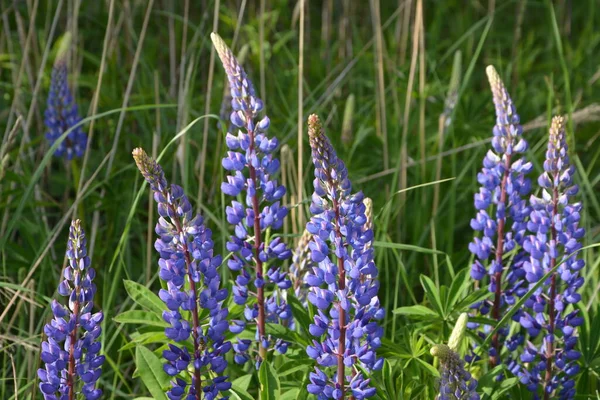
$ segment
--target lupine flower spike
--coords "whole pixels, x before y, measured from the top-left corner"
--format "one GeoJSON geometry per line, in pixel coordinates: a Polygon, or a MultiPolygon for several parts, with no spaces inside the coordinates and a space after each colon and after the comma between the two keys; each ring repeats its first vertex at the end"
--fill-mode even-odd
{"type": "Polygon", "coordinates": [[[524,264],[527,280],[531,286],[559,264],[558,269],[535,293],[525,304],[526,310],[522,315],[520,321],[531,337],[521,356],[523,367],[519,373],[521,381],[539,398],[538,392],[542,388],[543,398],[573,399],[575,395],[575,376],[579,370],[577,362],[581,355],[575,348],[577,343],[577,329],[584,321],[572,307],[582,299],[578,291],[585,279],[579,274],[584,265],[584,260],[578,257],[577,252],[582,246],[581,241],[585,230],[579,226],[582,204],[571,200],[577,194],[578,188],[573,181],[575,170],[569,159],[563,117],[554,117],[551,125],[544,169],[537,182],[542,188],[541,197],[532,196],[530,201],[532,210],[527,228],[533,234],[527,237],[524,246],[530,257],[524,264]],[[532,341],[541,335],[541,345],[537,346],[532,341]]]}
{"type": "Polygon", "coordinates": [[[155,230],[159,236],[154,245],[159,254],[159,276],[166,284],[166,290],[161,288],[159,295],[169,310],[163,312],[163,319],[171,326],[165,329],[166,337],[179,345],[169,344],[169,348],[162,353],[167,362],[164,366],[165,373],[174,378],[168,395],[170,399],[216,399],[220,392],[228,390],[232,385],[223,374],[228,363],[223,357],[231,348],[231,343],[225,340],[224,334],[228,328],[228,309],[221,306],[227,295],[227,289],[220,289],[220,277],[217,270],[221,263],[221,257],[213,255],[212,231],[205,227],[203,219],[200,215],[193,216],[191,204],[180,186],[174,185],[168,186],[162,167],[140,148],[133,150],[133,156],[138,168],[153,191],[160,217],[155,230]],[[191,355],[185,343],[192,336],[191,355]],[[189,322],[183,315],[191,315],[189,322]],[[199,318],[207,313],[206,319],[199,318]]]}
{"type": "MultiPolygon", "coordinates": [[[[279,203],[285,192],[285,186],[279,185],[274,176],[279,172],[280,162],[273,154],[278,146],[277,138],[269,138],[265,135],[269,125],[269,117],[259,117],[264,105],[255,94],[254,87],[236,58],[218,34],[212,33],[211,38],[227,75],[231,90],[232,104],[231,122],[236,132],[229,132],[226,137],[226,143],[229,150],[221,165],[230,173],[221,187],[224,193],[235,198],[226,209],[227,221],[236,227],[226,248],[234,254],[228,261],[229,269],[238,272],[233,290],[235,304],[246,305],[245,319],[257,325],[256,334],[259,350],[256,366],[264,359],[271,344],[271,338],[265,334],[266,322],[281,323],[291,320],[291,309],[280,292],[291,287],[291,282],[285,272],[277,265],[279,261],[288,259],[292,254],[280,237],[271,238],[272,231],[281,229],[288,210],[279,203]],[[249,295],[256,293],[256,303],[247,306],[249,295]],[[268,288],[272,296],[266,296],[268,288]]],[[[243,363],[250,359],[251,340],[239,340],[234,346],[236,363],[243,363]]],[[[244,330],[246,322],[237,320],[230,329],[234,334],[244,330]]],[[[286,353],[288,344],[277,339],[273,347],[280,353],[286,353]]]]}
{"type": "Polygon", "coordinates": [[[375,389],[369,386],[370,380],[363,375],[358,365],[369,371],[381,368],[383,360],[377,357],[375,351],[381,344],[382,329],[377,322],[385,315],[377,296],[379,285],[372,246],[373,231],[367,224],[366,209],[362,192],[352,194],[347,170],[342,160],[338,158],[316,115],[311,115],[308,120],[310,143],[315,170],[314,191],[310,208],[312,216],[305,228],[314,236],[309,243],[311,258],[315,265],[304,279],[310,288],[308,299],[317,309],[313,324],[309,326],[310,333],[319,340],[313,340],[313,345],[307,347],[307,354],[318,362],[314,373],[310,373],[310,383],[307,388],[310,393],[317,395],[319,399],[343,399],[348,398],[363,399],[375,395],[375,389]]]}
{"type": "MultiPolygon", "coordinates": [[[[49,142],[50,146],[68,130],[73,127],[81,121],[77,106],[68,85],[68,74],[66,60],[66,53],[71,40],[64,40],[58,52],[52,71],[50,89],[47,100],[47,107],[44,114],[44,121],[47,128],[46,137],[49,142]]],[[[70,161],[73,157],[82,157],[85,151],[87,143],[87,136],[80,125],[70,132],[57,148],[54,155],[58,157],[63,157],[70,161]]]]}
{"type": "Polygon", "coordinates": [[[309,245],[313,235],[307,230],[305,230],[300,238],[297,246],[293,253],[292,264],[290,267],[290,276],[296,297],[304,304],[306,305],[308,293],[308,287],[304,281],[307,272],[308,272],[317,264],[313,262],[311,258],[311,254],[309,245]]]}
{"type": "Polygon", "coordinates": [[[458,353],[459,348],[467,326],[467,314],[462,314],[458,319],[449,340],[448,345],[441,344],[433,346],[430,351],[433,356],[438,358],[440,362],[441,374],[439,393],[436,400],[479,400],[480,396],[476,393],[477,382],[465,368],[465,364],[458,353]]]}
{"type": "MultiPolygon", "coordinates": [[[[479,192],[474,197],[477,214],[471,221],[471,227],[482,234],[470,242],[469,249],[476,257],[471,270],[472,278],[479,281],[489,274],[489,289],[494,295],[493,301],[485,301],[474,305],[483,316],[490,312],[493,319],[499,322],[507,307],[515,303],[515,295],[520,296],[526,292],[522,267],[524,256],[520,250],[524,238],[529,207],[524,197],[530,192],[531,183],[526,176],[532,169],[532,164],[526,161],[522,155],[527,149],[527,142],[522,137],[522,128],[514,105],[499,75],[491,65],[486,70],[492,91],[496,114],[496,124],[493,129],[492,150],[489,150],[483,162],[483,168],[477,177],[481,187],[479,192]],[[509,268],[505,265],[504,255],[516,249],[517,254],[509,268]]],[[[499,332],[493,336],[490,352],[490,365],[495,367],[500,361],[501,342],[510,350],[514,350],[520,339],[516,337],[504,340],[509,330],[504,326],[499,332]]],[[[519,320],[518,312],[513,318],[519,320]]],[[[479,333],[485,337],[484,332],[479,333]]]]}
{"type": "Polygon", "coordinates": [[[100,355],[101,344],[98,339],[101,333],[102,311],[92,313],[94,295],[97,289],[93,282],[95,272],[87,255],[85,234],[78,219],[71,223],[67,251],[68,264],[64,270],[64,279],[60,284],[58,290],[59,294],[68,298],[68,304],[64,306],[54,299],[51,306],[54,317],[50,323],[46,324],[44,330],[47,340],[42,342],[41,358],[46,367],[37,370],[40,381],[39,387],[45,399],[73,400],[80,395],[89,400],[101,398],[102,390],[96,387],[105,357],[100,355]]]}
{"type": "MultiPolygon", "coordinates": [[[[310,245],[313,235],[307,230],[305,230],[299,241],[297,246],[293,254],[293,263],[290,268],[290,275],[296,297],[305,305],[307,300],[309,286],[305,282],[306,275],[316,267],[317,263],[313,262],[311,258],[311,252],[310,245]]],[[[373,230],[373,207],[371,198],[365,197],[363,202],[365,206],[365,229],[373,230]]],[[[365,246],[371,246],[371,243],[365,243],[365,246]]]]}

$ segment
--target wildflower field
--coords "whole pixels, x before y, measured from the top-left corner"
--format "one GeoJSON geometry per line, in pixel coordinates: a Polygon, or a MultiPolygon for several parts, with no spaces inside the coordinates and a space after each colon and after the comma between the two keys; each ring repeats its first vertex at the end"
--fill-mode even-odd
{"type": "Polygon", "coordinates": [[[600,173],[600,3],[596,0],[321,0],[162,0],[0,0],[0,399],[230,399],[234,400],[375,399],[600,399],[600,173]]]}

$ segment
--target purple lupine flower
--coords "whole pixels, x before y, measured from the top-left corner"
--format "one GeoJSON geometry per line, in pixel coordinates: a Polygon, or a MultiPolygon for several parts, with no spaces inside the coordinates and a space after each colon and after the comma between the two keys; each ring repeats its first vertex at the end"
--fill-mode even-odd
{"type": "Polygon", "coordinates": [[[180,186],[167,184],[162,168],[139,147],[132,152],[136,164],[153,191],[160,217],[155,230],[159,236],[154,245],[159,254],[159,276],[166,284],[166,289],[159,290],[159,296],[169,309],[163,312],[163,319],[171,325],[164,330],[167,338],[181,345],[169,344],[169,348],[162,353],[167,362],[164,366],[165,373],[174,378],[171,389],[167,394],[170,399],[185,399],[217,398],[220,392],[228,390],[232,385],[222,374],[227,366],[224,356],[233,347],[224,335],[228,328],[228,310],[222,304],[228,294],[227,289],[220,289],[220,276],[217,270],[221,263],[221,256],[213,254],[212,231],[204,226],[203,218],[199,215],[193,216],[192,206],[180,186]],[[192,340],[192,354],[185,344],[191,336],[192,340]],[[184,316],[191,315],[191,322],[184,316]],[[208,316],[201,320],[201,314],[208,316]]]}
{"type": "Polygon", "coordinates": [[[439,394],[436,398],[438,400],[479,400],[481,396],[476,392],[477,382],[465,368],[465,363],[455,351],[450,347],[443,344],[432,346],[431,354],[440,360],[441,377],[440,381],[439,394]]]}
{"type": "Polygon", "coordinates": [[[573,181],[575,170],[569,159],[563,117],[554,117],[551,125],[544,169],[538,180],[542,190],[541,197],[532,196],[530,200],[532,211],[527,227],[532,234],[526,237],[524,247],[529,256],[523,267],[527,281],[533,285],[560,263],[558,269],[525,303],[526,310],[521,314],[520,323],[529,332],[530,338],[520,359],[524,367],[517,372],[522,382],[532,391],[537,392],[541,389],[544,399],[552,398],[571,399],[575,396],[574,377],[579,371],[578,360],[581,354],[575,349],[577,342],[577,327],[583,323],[583,318],[578,315],[578,310],[568,311],[569,307],[579,302],[582,296],[577,292],[585,280],[579,273],[586,263],[578,257],[577,252],[582,247],[581,240],[586,232],[579,225],[582,206],[580,202],[573,202],[572,197],[578,193],[578,187],[573,181]],[[541,344],[536,345],[533,340],[541,335],[541,344]]]}
{"type": "Polygon", "coordinates": [[[375,395],[375,389],[369,386],[369,381],[357,366],[359,365],[367,370],[375,370],[381,368],[383,360],[377,357],[375,351],[381,344],[382,330],[377,321],[385,315],[377,296],[379,284],[376,279],[378,272],[374,262],[374,252],[371,246],[373,231],[367,224],[366,209],[362,192],[352,194],[347,170],[342,160],[338,158],[316,115],[311,115],[308,120],[310,142],[315,170],[314,191],[310,208],[312,216],[305,228],[314,236],[310,242],[311,258],[315,265],[307,274],[305,280],[311,288],[307,298],[318,309],[309,330],[319,340],[313,340],[313,345],[307,347],[307,354],[316,360],[318,365],[310,376],[308,391],[322,399],[328,398],[343,399],[349,394],[358,400],[375,395]]]}
{"type": "MultiPolygon", "coordinates": [[[[287,275],[276,263],[291,257],[291,252],[279,237],[269,239],[273,231],[280,229],[289,210],[279,203],[286,190],[273,176],[279,171],[280,162],[273,154],[278,145],[277,138],[267,138],[266,133],[269,126],[269,118],[259,116],[263,107],[262,101],[256,96],[254,87],[236,58],[218,34],[212,33],[211,38],[227,75],[232,97],[230,121],[237,132],[227,132],[226,143],[229,150],[221,165],[230,173],[220,187],[224,193],[235,198],[226,209],[227,219],[235,228],[226,248],[234,254],[227,262],[230,269],[238,272],[233,290],[235,304],[246,305],[249,295],[256,293],[257,302],[252,306],[246,306],[244,314],[247,321],[257,321],[256,339],[259,349],[256,366],[264,359],[272,339],[265,334],[265,322],[281,323],[288,322],[292,316],[291,309],[280,291],[292,287],[287,275]],[[265,288],[271,289],[272,297],[265,298],[265,288]]],[[[250,359],[250,351],[254,349],[245,341],[239,341],[234,350],[239,353],[235,358],[236,362],[242,363],[250,359]]],[[[246,323],[240,320],[235,322],[231,329],[234,333],[243,331],[246,323]]],[[[286,352],[287,344],[277,339],[274,348],[280,352],[286,352]]]]}
{"type": "MultiPolygon", "coordinates": [[[[474,198],[475,207],[478,211],[476,217],[471,220],[471,227],[482,234],[469,244],[469,250],[476,256],[471,269],[471,277],[478,281],[489,275],[489,291],[495,294],[493,301],[484,301],[474,305],[483,316],[491,311],[492,318],[498,321],[502,318],[504,310],[515,302],[515,296],[523,295],[526,291],[522,266],[525,258],[521,249],[526,228],[529,207],[524,197],[530,192],[531,186],[530,181],[526,176],[532,169],[532,164],[521,155],[527,150],[527,142],[522,137],[522,127],[514,105],[499,75],[491,65],[486,70],[492,91],[496,114],[496,124],[493,129],[492,148],[484,158],[482,171],[477,176],[481,188],[474,198]],[[517,253],[502,283],[503,271],[508,268],[504,263],[503,256],[517,248],[517,253]]],[[[490,363],[493,367],[500,362],[501,338],[505,338],[509,330],[504,326],[492,339],[492,347],[490,351],[490,363]]],[[[518,312],[513,318],[519,320],[518,312]]],[[[470,324],[472,328],[478,324],[470,324]]],[[[517,338],[509,338],[514,342],[517,338]]],[[[485,336],[485,331],[479,333],[485,336]]]]}
{"type": "MultiPolygon", "coordinates": [[[[66,62],[63,58],[58,58],[52,70],[50,89],[47,100],[47,107],[44,114],[44,121],[47,128],[46,137],[51,145],[68,130],[77,124],[81,121],[77,106],[68,85],[68,74],[66,62]]],[[[87,136],[83,131],[80,125],[70,132],[57,148],[54,154],[58,157],[65,157],[68,161],[75,157],[82,157],[85,151],[87,143],[87,136]]]]}
{"type": "Polygon", "coordinates": [[[94,295],[97,289],[93,282],[95,272],[87,255],[85,234],[78,219],[71,223],[67,248],[68,265],[64,268],[64,279],[60,284],[58,290],[59,294],[68,298],[68,304],[64,306],[54,299],[50,305],[54,316],[51,322],[45,325],[44,330],[47,340],[42,342],[41,358],[46,367],[38,369],[39,387],[45,399],[74,399],[79,392],[85,399],[92,400],[100,398],[103,391],[96,387],[105,357],[100,355],[101,344],[98,339],[101,333],[102,311],[92,313],[94,295]]]}

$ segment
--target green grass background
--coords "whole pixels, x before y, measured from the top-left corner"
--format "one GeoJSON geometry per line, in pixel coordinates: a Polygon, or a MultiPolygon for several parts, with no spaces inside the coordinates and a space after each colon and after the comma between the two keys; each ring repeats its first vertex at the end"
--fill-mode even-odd
{"type": "MultiPolygon", "coordinates": [[[[271,118],[270,134],[280,138],[283,179],[288,186],[287,202],[293,210],[284,231],[293,241],[299,234],[300,208],[307,214],[312,175],[306,130],[307,115],[318,112],[341,158],[345,160],[354,186],[373,199],[382,303],[388,311],[383,325],[390,343],[410,342],[415,329],[409,318],[390,312],[398,307],[430,303],[423,291],[419,275],[428,275],[436,285],[450,285],[458,272],[470,266],[467,246],[473,235],[468,223],[474,214],[473,195],[477,190],[476,176],[487,149],[495,116],[484,68],[494,64],[506,83],[520,115],[530,147],[527,156],[536,165],[532,178],[540,173],[551,115],[568,114],[569,142],[584,206],[585,246],[598,242],[600,210],[598,198],[600,115],[600,3],[596,0],[524,1],[442,0],[307,1],[303,14],[297,1],[150,1],[0,0],[0,136],[0,363],[0,398],[32,398],[43,325],[50,317],[47,304],[56,293],[71,216],[83,219],[99,289],[97,302],[105,312],[103,348],[108,357],[102,380],[108,398],[132,398],[147,393],[139,380],[131,378],[135,368],[132,350],[118,351],[128,340],[129,328],[112,322],[115,315],[134,307],[123,286],[124,278],[157,288],[155,252],[152,247],[155,212],[130,155],[137,145],[157,154],[164,150],[163,165],[170,181],[180,183],[213,229],[217,249],[223,252],[228,230],[220,188],[225,125],[216,123],[221,112],[225,78],[208,36],[215,29],[240,56],[271,118]],[[48,156],[43,117],[56,41],[68,30],[74,34],[69,60],[70,82],[92,141],[86,159],[68,163],[48,156]],[[304,202],[298,197],[298,127],[304,140],[302,158],[304,202]],[[440,118],[450,95],[457,105],[446,113],[447,126],[440,135],[440,118]]],[[[586,264],[582,306],[588,317],[582,335],[592,334],[598,324],[600,278],[595,248],[584,251],[586,264]]],[[[582,360],[581,398],[595,397],[600,361],[598,343],[590,340],[582,360]]],[[[430,340],[446,338],[456,315],[449,316],[430,340]]]]}

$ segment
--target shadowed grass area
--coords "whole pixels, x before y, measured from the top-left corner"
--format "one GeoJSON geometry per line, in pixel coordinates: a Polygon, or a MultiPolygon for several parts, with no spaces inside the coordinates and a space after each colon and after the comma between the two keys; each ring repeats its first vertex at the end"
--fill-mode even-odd
{"type": "MultiPolygon", "coordinates": [[[[507,85],[521,117],[534,177],[541,172],[551,115],[566,114],[568,140],[583,204],[584,247],[599,242],[600,122],[600,16],[597,0],[428,1],[422,0],[320,1],[300,2],[231,0],[190,2],[111,0],[96,2],[30,0],[21,2],[0,1],[0,308],[0,361],[4,367],[0,375],[0,399],[40,398],[36,380],[43,326],[50,318],[49,303],[59,282],[70,218],[80,218],[88,234],[89,253],[98,274],[96,302],[104,311],[102,347],[107,358],[100,381],[107,399],[146,397],[149,392],[136,372],[136,346],[131,341],[152,330],[114,321],[117,314],[143,309],[128,296],[123,279],[158,290],[157,259],[153,247],[156,214],[129,154],[138,145],[159,156],[171,181],[180,183],[213,232],[215,250],[227,257],[225,244],[231,232],[224,215],[225,199],[220,190],[229,109],[223,99],[227,92],[225,75],[216,65],[209,34],[217,30],[242,61],[264,102],[271,121],[270,133],[280,139],[281,179],[289,190],[284,200],[291,210],[282,235],[292,243],[303,233],[312,191],[313,169],[306,132],[297,133],[310,113],[318,112],[340,158],[344,160],[355,188],[374,200],[376,260],[381,280],[380,299],[386,311],[383,354],[388,361],[383,372],[373,375],[379,398],[434,398],[437,375],[428,346],[448,338],[457,317],[480,293],[469,282],[471,255],[466,248],[474,235],[468,223],[475,214],[473,195],[478,189],[476,174],[487,151],[495,118],[484,67],[493,63],[507,85]],[[66,31],[73,35],[68,59],[69,81],[90,140],[85,157],[68,162],[53,157],[45,137],[44,111],[57,44],[66,31]],[[437,289],[443,317],[433,321],[414,307],[411,314],[391,312],[403,306],[435,306],[428,287],[437,289]]],[[[580,328],[581,373],[576,384],[581,399],[596,395],[600,370],[600,284],[598,248],[586,247],[581,311],[586,323],[580,328]]],[[[279,373],[278,386],[287,399],[307,398],[305,389],[294,391],[312,368],[299,344],[294,343],[289,354],[273,363],[279,373]]],[[[254,369],[230,364],[236,399],[257,398],[258,374],[245,378],[254,369]]],[[[515,398],[530,396],[523,387],[506,385],[515,398]]],[[[231,286],[230,272],[226,267],[220,268],[224,284],[231,286]]],[[[500,389],[486,374],[480,384],[500,389]]]]}

